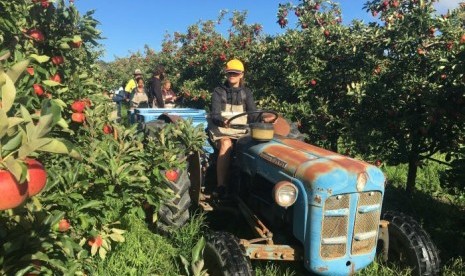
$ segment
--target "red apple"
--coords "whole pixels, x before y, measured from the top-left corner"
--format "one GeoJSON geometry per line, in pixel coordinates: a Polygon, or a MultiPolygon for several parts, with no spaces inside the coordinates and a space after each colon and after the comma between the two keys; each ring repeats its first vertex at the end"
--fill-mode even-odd
{"type": "Polygon", "coordinates": [[[329,30],[325,30],[324,33],[325,37],[329,37],[330,35],[330,34],[329,30]]]}
{"type": "Polygon", "coordinates": [[[42,96],[44,93],[44,91],[41,85],[39,84],[33,84],[33,89],[35,94],[39,96],[42,96]]]}
{"type": "Polygon", "coordinates": [[[76,122],[77,123],[83,123],[85,120],[85,114],[81,113],[73,113],[71,117],[72,121],[76,122]]]}
{"type": "Polygon", "coordinates": [[[53,56],[51,60],[53,64],[58,65],[62,64],[64,63],[64,59],[63,56],[53,56]]]}
{"type": "Polygon", "coordinates": [[[375,161],[375,166],[380,167],[382,163],[382,161],[378,159],[378,160],[375,161]]]}
{"type": "Polygon", "coordinates": [[[48,8],[50,4],[48,1],[49,0],[42,0],[41,3],[42,7],[44,8],[48,8]]]}
{"type": "Polygon", "coordinates": [[[460,44],[465,44],[465,35],[464,33],[461,37],[460,42],[460,44]]]}
{"type": "Polygon", "coordinates": [[[43,33],[40,30],[36,29],[31,29],[28,31],[28,35],[34,40],[38,42],[43,42],[45,38],[44,37],[43,33]]]}
{"type": "Polygon", "coordinates": [[[61,232],[65,232],[69,230],[70,228],[70,222],[68,220],[63,218],[63,219],[60,220],[58,224],[58,228],[57,230],[61,232]]]}
{"type": "Polygon", "coordinates": [[[34,159],[26,159],[25,161],[27,165],[28,169],[28,171],[27,169],[29,179],[28,184],[28,192],[29,196],[34,196],[40,192],[41,191],[42,191],[46,184],[47,178],[47,174],[42,164],[38,161],[34,159]]]}
{"type": "Polygon", "coordinates": [[[26,199],[28,194],[28,187],[27,183],[19,184],[18,182],[9,171],[4,170],[0,170],[0,210],[4,210],[14,208],[18,206],[23,203],[26,199]]]}
{"type": "Polygon", "coordinates": [[[89,247],[90,246],[93,246],[94,244],[98,247],[102,246],[103,240],[101,236],[99,235],[100,236],[90,238],[88,242],[89,247]]]}
{"type": "Polygon", "coordinates": [[[70,42],[70,46],[73,48],[80,48],[82,44],[82,40],[78,40],[80,41],[72,41],[70,42]]]}
{"type": "Polygon", "coordinates": [[[310,83],[312,86],[316,86],[317,82],[315,79],[312,79],[310,82],[310,83]]]}
{"type": "Polygon", "coordinates": [[[220,60],[222,61],[226,61],[227,57],[226,56],[224,53],[221,53],[220,56],[220,60]]]}
{"type": "Polygon", "coordinates": [[[32,77],[34,74],[34,68],[32,67],[27,67],[26,72],[27,70],[28,74],[30,74],[32,77]]]}
{"type": "Polygon", "coordinates": [[[49,79],[56,82],[61,83],[62,79],[61,81],[61,76],[57,73],[55,74],[49,79]]]}
{"type": "Polygon", "coordinates": [[[111,125],[105,124],[103,127],[103,131],[105,134],[109,134],[113,133],[113,129],[111,125]]]}
{"type": "Polygon", "coordinates": [[[437,30],[433,27],[431,27],[431,29],[430,27],[428,31],[430,36],[434,36],[434,34],[436,31],[437,30]]]}
{"type": "Polygon", "coordinates": [[[168,170],[165,173],[166,178],[170,181],[174,181],[173,182],[177,180],[178,178],[178,173],[174,170],[170,170],[172,169],[168,170]]]}
{"type": "Polygon", "coordinates": [[[86,103],[84,101],[76,100],[78,101],[74,101],[71,105],[71,108],[73,111],[78,113],[82,113],[86,107],[86,103]]]}

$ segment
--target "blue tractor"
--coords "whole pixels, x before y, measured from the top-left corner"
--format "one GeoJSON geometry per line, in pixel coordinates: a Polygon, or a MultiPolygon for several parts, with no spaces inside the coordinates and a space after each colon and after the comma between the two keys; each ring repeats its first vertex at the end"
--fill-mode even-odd
{"type": "MultiPolygon", "coordinates": [[[[392,211],[382,212],[386,181],[384,174],[378,167],[304,142],[295,126],[272,111],[254,111],[261,115],[274,116],[274,123],[254,123],[247,126],[247,134],[237,140],[234,148],[233,163],[230,172],[230,187],[234,188],[233,197],[226,199],[218,199],[211,196],[211,188],[215,186],[215,150],[212,143],[206,143],[204,152],[198,152],[188,157],[189,168],[171,187],[179,196],[158,211],[158,229],[168,232],[185,224],[192,206],[212,214],[221,214],[213,217],[220,220],[208,235],[204,255],[205,266],[210,275],[254,275],[250,260],[289,261],[300,261],[307,272],[320,275],[350,275],[371,264],[377,255],[383,261],[393,262],[412,268],[412,275],[435,275],[439,273],[440,261],[438,251],[428,234],[411,217],[392,211]],[[226,225],[239,225],[240,220],[246,221],[251,231],[220,229],[226,225]]],[[[140,109],[135,112],[138,121],[148,127],[152,124],[161,124],[180,119],[192,119],[195,124],[205,124],[208,116],[204,110],[188,109],[140,109]]],[[[234,119],[251,113],[243,113],[230,118],[230,127],[241,127],[233,124],[234,119]]]]}

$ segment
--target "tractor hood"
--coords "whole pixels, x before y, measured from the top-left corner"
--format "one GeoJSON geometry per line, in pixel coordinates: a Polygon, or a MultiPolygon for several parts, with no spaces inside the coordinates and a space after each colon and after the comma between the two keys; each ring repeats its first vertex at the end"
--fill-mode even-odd
{"type": "MultiPolygon", "coordinates": [[[[332,183],[333,189],[336,182],[340,188],[356,181],[361,177],[365,180],[360,182],[366,183],[368,179],[379,185],[384,185],[384,175],[377,167],[362,161],[358,160],[308,144],[304,142],[279,136],[275,136],[273,140],[267,143],[257,144],[249,148],[256,155],[268,162],[278,167],[288,175],[300,180],[307,187],[315,185],[323,189],[328,188],[328,184],[332,183]]],[[[359,184],[356,189],[360,191],[364,189],[364,184],[359,184]]]]}

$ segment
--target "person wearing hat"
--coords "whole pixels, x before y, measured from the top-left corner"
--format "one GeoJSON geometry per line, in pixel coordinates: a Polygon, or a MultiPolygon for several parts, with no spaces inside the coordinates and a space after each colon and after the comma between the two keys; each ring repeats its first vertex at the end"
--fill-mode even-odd
{"type": "MultiPolygon", "coordinates": [[[[221,85],[215,88],[212,95],[211,111],[209,121],[209,135],[211,140],[215,142],[215,146],[218,148],[217,171],[217,186],[212,195],[222,198],[226,196],[228,184],[227,182],[233,144],[233,140],[237,139],[245,134],[246,130],[239,130],[230,128],[226,123],[228,119],[235,115],[245,112],[255,111],[257,110],[251,90],[245,86],[244,79],[244,65],[239,59],[233,59],[226,63],[225,71],[226,75],[226,81],[221,85]]],[[[245,124],[257,121],[257,116],[251,115],[244,116],[234,120],[233,124],[245,124]]]]}
{"type": "Polygon", "coordinates": [[[134,89],[135,88],[137,87],[136,79],[140,78],[142,77],[142,73],[140,69],[135,69],[133,76],[133,78],[128,81],[124,89],[126,93],[128,99],[130,97],[128,97],[134,89]]]}

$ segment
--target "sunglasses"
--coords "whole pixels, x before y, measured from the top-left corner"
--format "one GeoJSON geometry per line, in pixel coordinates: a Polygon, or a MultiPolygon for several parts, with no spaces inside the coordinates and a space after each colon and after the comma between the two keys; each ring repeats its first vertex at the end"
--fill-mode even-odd
{"type": "Polygon", "coordinates": [[[232,76],[237,77],[235,76],[239,76],[243,73],[233,72],[227,72],[226,75],[228,76],[232,76]]]}

